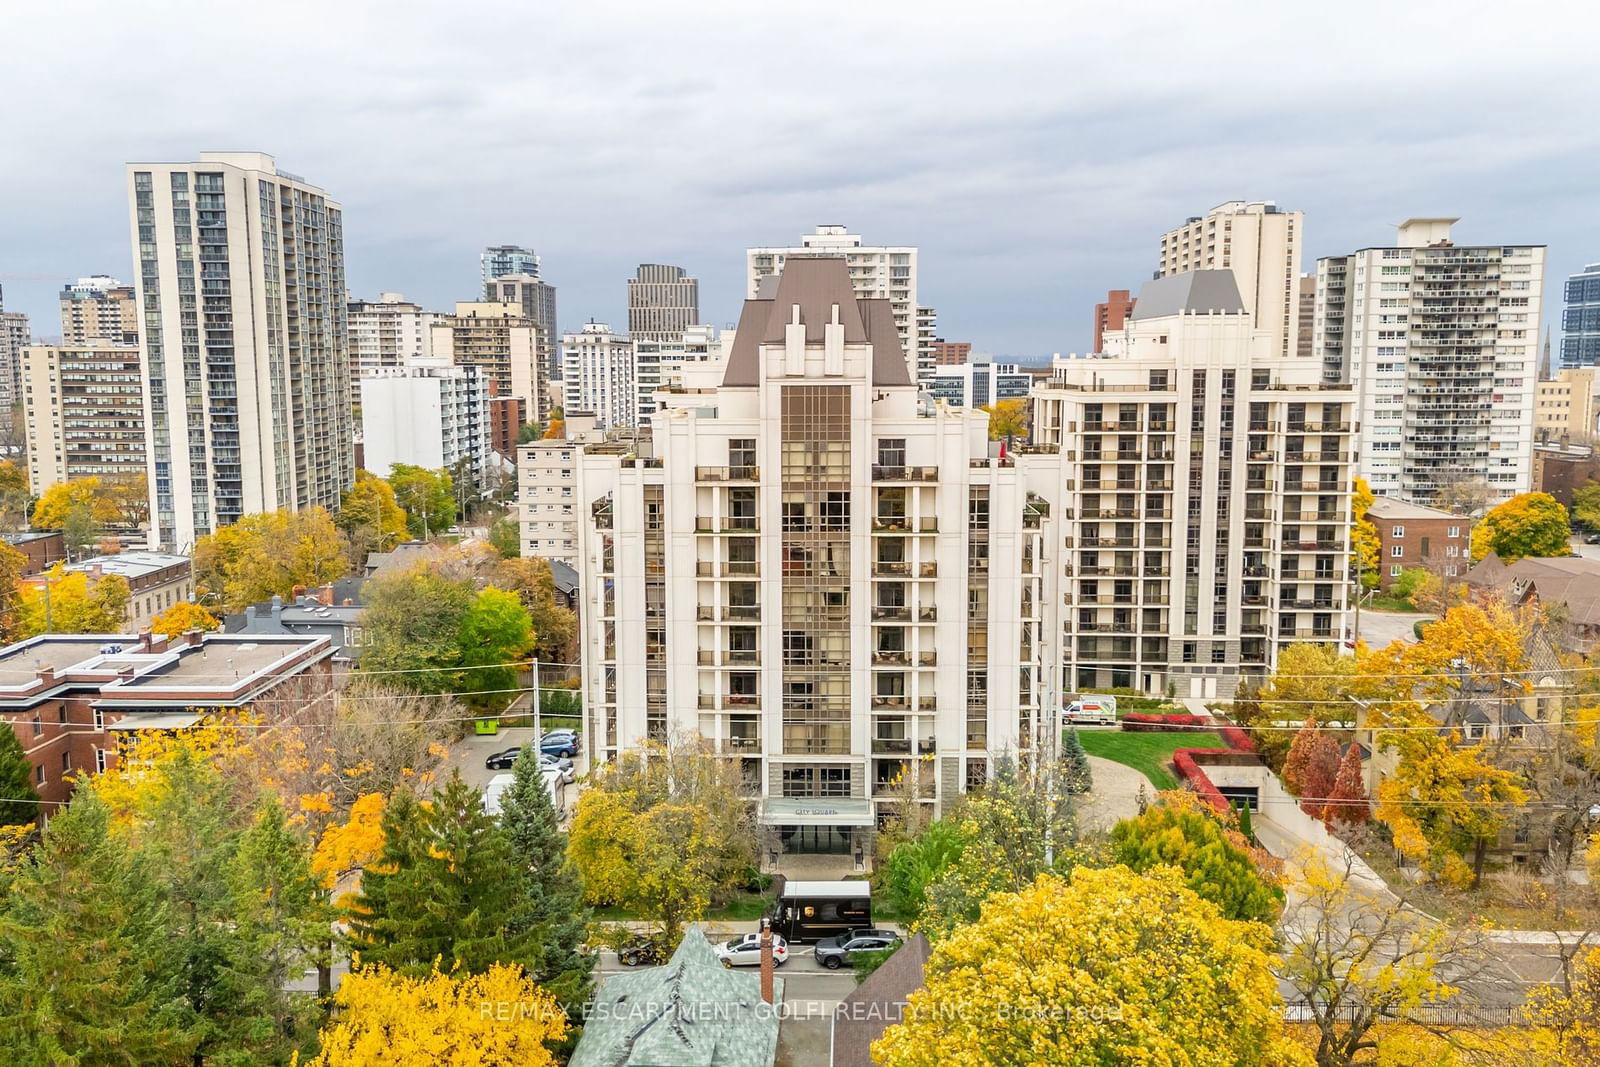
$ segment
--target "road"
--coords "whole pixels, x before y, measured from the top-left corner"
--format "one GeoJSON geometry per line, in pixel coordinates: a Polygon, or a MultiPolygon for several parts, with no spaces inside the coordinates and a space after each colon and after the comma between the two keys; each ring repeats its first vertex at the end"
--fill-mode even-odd
{"type": "MultiPolygon", "coordinates": [[[[777,974],[784,979],[784,1004],[801,1017],[830,1017],[835,1006],[857,986],[853,971],[847,967],[831,971],[816,963],[813,946],[791,945],[788,961],[777,969],[777,974]]],[[[597,979],[614,974],[625,974],[637,969],[623,966],[611,950],[601,950],[595,973],[597,979]]],[[[759,971],[755,966],[739,968],[753,975],[759,971]]],[[[752,922],[742,925],[753,931],[756,925],[752,922]]]]}

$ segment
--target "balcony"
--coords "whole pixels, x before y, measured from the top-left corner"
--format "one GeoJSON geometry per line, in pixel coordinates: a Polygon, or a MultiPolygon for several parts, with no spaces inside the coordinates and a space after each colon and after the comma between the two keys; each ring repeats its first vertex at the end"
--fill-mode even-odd
{"type": "Polygon", "coordinates": [[[873,651],[872,660],[873,665],[897,665],[904,666],[909,664],[909,654],[903,650],[880,650],[873,651]]]}
{"type": "Polygon", "coordinates": [[[882,465],[874,464],[872,468],[871,480],[885,482],[938,482],[938,466],[924,466],[882,465]]]}
{"type": "Polygon", "coordinates": [[[727,664],[758,665],[760,661],[758,649],[729,649],[724,652],[723,662],[727,664]]]}
{"type": "Polygon", "coordinates": [[[910,619],[910,608],[905,605],[875,605],[872,610],[872,620],[877,621],[906,621],[910,619]]]}
{"type": "Polygon", "coordinates": [[[937,709],[937,701],[936,697],[930,696],[923,696],[918,698],[918,706],[917,710],[923,712],[935,712],[937,709]]]}
{"type": "Polygon", "coordinates": [[[909,699],[903,694],[876,694],[871,697],[870,706],[874,709],[884,709],[909,710],[909,699]]]}
{"type": "Polygon", "coordinates": [[[876,561],[873,566],[872,575],[877,577],[910,576],[910,563],[906,561],[876,561]]]}
{"type": "Polygon", "coordinates": [[[910,754],[912,746],[910,739],[906,738],[875,737],[872,742],[872,752],[876,755],[883,755],[910,754]]]}
{"type": "Polygon", "coordinates": [[[758,519],[752,516],[722,516],[717,519],[700,515],[696,520],[696,532],[704,534],[739,532],[756,532],[760,529],[758,519]]]}
{"type": "Polygon", "coordinates": [[[726,754],[746,754],[759,753],[761,749],[761,742],[759,736],[730,736],[722,741],[720,751],[726,754]]]}
{"type": "Polygon", "coordinates": [[[936,621],[937,617],[937,609],[933,606],[924,606],[919,612],[917,618],[918,622],[923,623],[931,623],[936,621]]]}
{"type": "Polygon", "coordinates": [[[938,571],[936,562],[925,562],[920,564],[918,574],[919,578],[927,579],[936,578],[938,571]]]}
{"type": "Polygon", "coordinates": [[[696,466],[695,471],[696,482],[758,481],[760,477],[759,467],[753,466],[696,466]]]}
{"type": "Polygon", "coordinates": [[[925,668],[930,668],[937,665],[937,653],[933,651],[925,651],[918,654],[917,661],[917,666],[925,668]]]}

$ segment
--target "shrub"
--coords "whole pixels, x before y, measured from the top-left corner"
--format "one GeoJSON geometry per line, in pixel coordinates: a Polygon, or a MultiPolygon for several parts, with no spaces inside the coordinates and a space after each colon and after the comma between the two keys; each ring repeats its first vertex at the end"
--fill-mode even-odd
{"type": "Polygon", "coordinates": [[[1157,714],[1131,713],[1121,717],[1119,724],[1121,729],[1134,732],[1174,732],[1209,727],[1211,723],[1206,718],[1191,714],[1157,714]]]}

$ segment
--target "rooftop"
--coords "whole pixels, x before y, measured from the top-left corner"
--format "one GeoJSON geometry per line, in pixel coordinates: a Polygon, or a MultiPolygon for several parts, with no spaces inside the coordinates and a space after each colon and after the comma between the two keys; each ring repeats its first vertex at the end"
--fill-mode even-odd
{"type": "Polygon", "coordinates": [[[71,571],[91,572],[98,566],[102,574],[115,574],[131,579],[143,577],[175,566],[191,564],[190,557],[145,550],[133,550],[112,555],[95,556],[67,565],[66,569],[71,571]]]}
{"type": "Polygon", "coordinates": [[[1469,518],[1441,509],[1405,501],[1392,497],[1378,496],[1369,510],[1369,516],[1388,520],[1397,519],[1455,519],[1470,523],[1469,518]]]}
{"type": "Polygon", "coordinates": [[[1145,283],[1138,295],[1130,319],[1138,321],[1187,313],[1208,313],[1241,314],[1245,311],[1232,270],[1199,270],[1164,276],[1145,283]]]}

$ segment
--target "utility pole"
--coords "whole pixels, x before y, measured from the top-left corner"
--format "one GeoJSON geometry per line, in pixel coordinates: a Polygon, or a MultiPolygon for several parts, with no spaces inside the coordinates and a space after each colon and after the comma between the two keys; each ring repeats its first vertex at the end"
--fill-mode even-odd
{"type": "Polygon", "coordinates": [[[534,735],[536,741],[542,736],[541,717],[540,661],[536,658],[532,662],[532,704],[534,735]]]}

